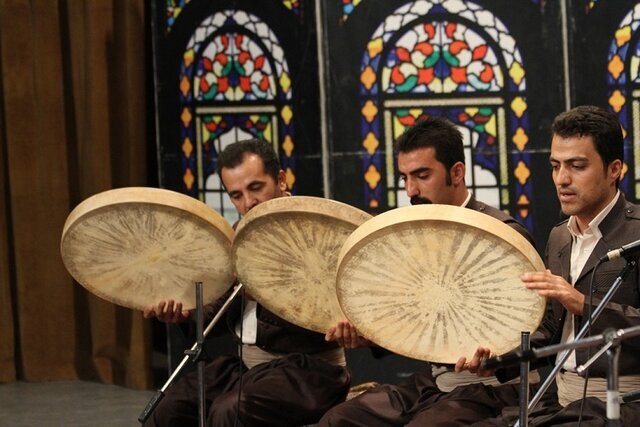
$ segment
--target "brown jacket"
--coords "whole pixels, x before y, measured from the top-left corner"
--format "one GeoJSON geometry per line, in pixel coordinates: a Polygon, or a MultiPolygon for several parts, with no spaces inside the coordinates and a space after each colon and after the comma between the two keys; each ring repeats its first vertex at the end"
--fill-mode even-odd
{"type": "MultiPolygon", "coordinates": [[[[600,230],[603,237],[597,244],[575,284],[575,288],[587,296],[592,272],[598,260],[609,251],[640,239],[640,207],[626,201],[622,193],[617,203],[600,225],[600,230]]],[[[607,328],[617,329],[640,325],[640,275],[637,267],[626,275],[624,281],[592,327],[592,335],[600,334],[607,328]]],[[[570,264],[572,239],[567,227],[567,221],[563,221],[551,230],[546,251],[547,266],[553,273],[561,276],[570,282],[570,264]]],[[[562,329],[567,312],[562,305],[555,300],[550,300],[541,326],[531,338],[538,345],[548,345],[560,343],[562,329]]],[[[600,265],[597,269],[593,285],[593,309],[597,306],[613,283],[625,264],[625,259],[617,259],[600,265]]],[[[619,364],[619,374],[640,374],[640,338],[636,337],[623,341],[619,364]]],[[[603,356],[589,368],[590,376],[607,377],[607,358],[603,356]]],[[[588,297],[584,309],[584,316],[575,316],[575,333],[579,333],[588,312],[588,297]]],[[[578,365],[587,361],[587,348],[576,351],[576,357],[578,365]]]]}

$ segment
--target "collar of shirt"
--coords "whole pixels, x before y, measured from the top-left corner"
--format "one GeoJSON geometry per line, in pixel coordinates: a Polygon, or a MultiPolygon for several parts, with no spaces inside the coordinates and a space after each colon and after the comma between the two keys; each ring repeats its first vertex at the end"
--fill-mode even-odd
{"type": "Polygon", "coordinates": [[[619,189],[610,203],[602,210],[596,216],[589,224],[586,230],[581,233],[577,225],[577,220],[575,216],[571,216],[567,223],[567,227],[574,241],[579,238],[590,236],[595,237],[598,241],[602,236],[599,227],[600,224],[613,208],[617,201],[620,195],[619,189]]]}
{"type": "Polygon", "coordinates": [[[472,193],[469,191],[467,191],[467,196],[465,200],[462,204],[461,207],[466,207],[470,200],[472,196],[472,193]]]}

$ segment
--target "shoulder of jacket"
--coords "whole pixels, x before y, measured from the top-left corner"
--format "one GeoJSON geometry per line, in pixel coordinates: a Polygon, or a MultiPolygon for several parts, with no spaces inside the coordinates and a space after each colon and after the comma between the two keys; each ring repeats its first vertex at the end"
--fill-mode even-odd
{"type": "Polygon", "coordinates": [[[567,222],[568,224],[569,218],[566,218],[562,220],[554,225],[553,228],[554,229],[559,227],[562,226],[566,227],[567,222]]]}
{"type": "Polygon", "coordinates": [[[628,201],[625,205],[624,210],[625,217],[628,219],[636,219],[640,220],[640,206],[637,205],[629,202],[628,201]]]}

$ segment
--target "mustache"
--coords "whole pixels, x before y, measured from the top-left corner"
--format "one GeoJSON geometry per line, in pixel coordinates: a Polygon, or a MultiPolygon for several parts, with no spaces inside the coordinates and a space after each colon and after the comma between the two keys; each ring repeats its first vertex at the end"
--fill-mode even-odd
{"type": "Polygon", "coordinates": [[[416,196],[412,197],[411,197],[410,201],[411,205],[431,204],[433,203],[430,199],[422,197],[416,196]]]}

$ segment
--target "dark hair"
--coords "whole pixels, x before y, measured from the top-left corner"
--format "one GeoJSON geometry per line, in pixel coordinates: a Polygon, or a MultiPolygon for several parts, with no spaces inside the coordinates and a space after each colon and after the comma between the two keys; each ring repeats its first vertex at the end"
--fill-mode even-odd
{"type": "Polygon", "coordinates": [[[238,141],[227,146],[220,152],[217,163],[216,170],[219,176],[223,168],[235,168],[243,162],[245,155],[250,154],[258,155],[262,160],[265,173],[269,175],[277,182],[280,169],[280,164],[277,155],[272,146],[268,143],[259,139],[250,139],[248,140],[238,141]]]}
{"type": "Polygon", "coordinates": [[[565,138],[575,136],[581,137],[586,136],[592,137],[596,150],[602,159],[606,168],[612,161],[619,159],[623,161],[624,157],[623,140],[623,136],[621,126],[615,114],[602,108],[594,106],[587,105],[585,106],[579,106],[558,115],[553,122],[551,129],[553,134],[565,138]]]}
{"type": "Polygon", "coordinates": [[[436,160],[445,165],[446,169],[450,170],[456,162],[465,162],[462,135],[453,123],[446,119],[438,117],[426,117],[408,129],[395,141],[394,148],[396,153],[405,153],[413,151],[420,148],[426,148],[433,147],[435,151],[435,156],[436,160]]]}

